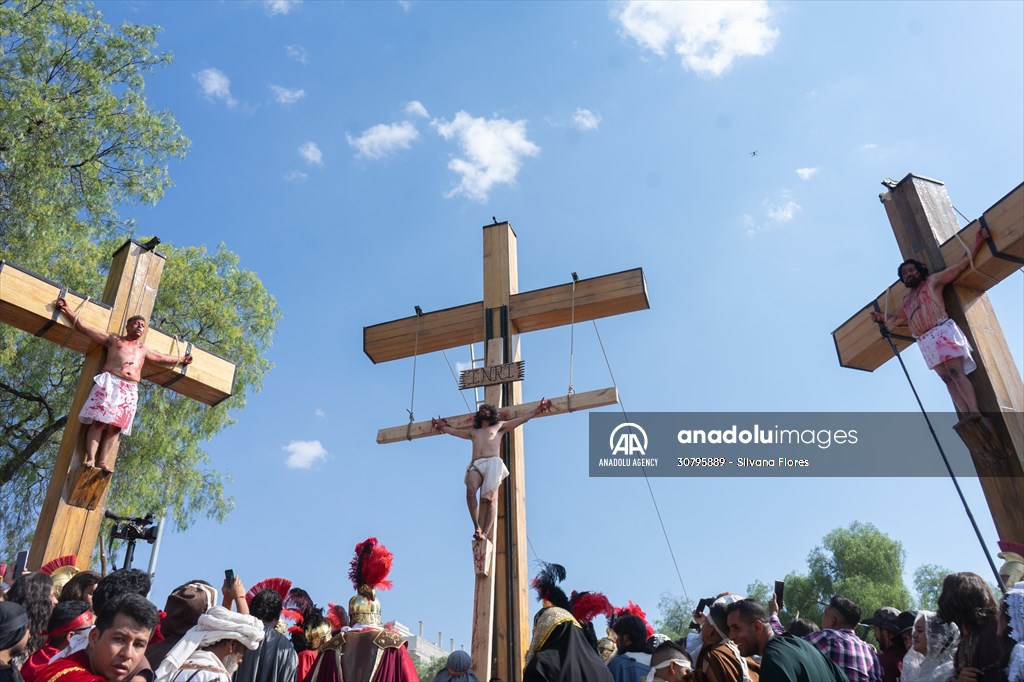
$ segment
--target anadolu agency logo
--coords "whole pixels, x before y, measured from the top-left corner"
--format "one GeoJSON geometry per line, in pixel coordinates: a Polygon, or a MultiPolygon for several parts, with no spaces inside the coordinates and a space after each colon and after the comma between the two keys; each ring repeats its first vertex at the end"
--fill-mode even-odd
{"type": "Polygon", "coordinates": [[[644,429],[638,424],[626,422],[618,425],[611,433],[609,440],[609,445],[612,455],[645,456],[648,445],[648,437],[644,429]]]}

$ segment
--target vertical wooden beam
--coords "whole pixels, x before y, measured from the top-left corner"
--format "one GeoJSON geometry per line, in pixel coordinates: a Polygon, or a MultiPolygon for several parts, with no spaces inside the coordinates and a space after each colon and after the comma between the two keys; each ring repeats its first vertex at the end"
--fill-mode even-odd
{"type": "MultiPolygon", "coordinates": [[[[510,474],[500,489],[496,523],[495,566],[490,578],[477,577],[473,637],[474,672],[483,680],[495,674],[510,682],[521,679],[525,643],[529,638],[527,565],[525,519],[525,472],[521,428],[505,436],[503,451],[510,474]]],[[[518,293],[518,278],[516,236],[510,225],[505,222],[484,227],[483,237],[485,337],[487,341],[486,364],[490,366],[520,359],[515,337],[517,333],[509,313],[510,297],[518,293]]],[[[514,382],[486,388],[486,401],[500,408],[515,406],[521,402],[521,384],[514,382]]]]}
{"type": "MultiPolygon", "coordinates": [[[[1000,451],[996,457],[967,440],[996,529],[1002,539],[1024,541],[1024,515],[1020,515],[1020,500],[1024,499],[1024,435],[1020,417],[1024,409],[1024,385],[986,293],[966,287],[954,285],[946,287],[944,298],[948,314],[962,329],[972,345],[978,368],[968,376],[976,392],[980,409],[992,422],[1000,451]]],[[[946,267],[939,248],[958,231],[959,226],[944,184],[938,181],[909,174],[882,199],[904,259],[913,258],[924,262],[933,273],[946,267]]]]}
{"type": "MultiPolygon", "coordinates": [[[[98,504],[91,510],[69,504],[68,499],[82,468],[78,448],[83,439],[83,431],[77,417],[88,396],[94,377],[102,368],[105,356],[102,348],[96,348],[86,356],[56,460],[53,473],[41,510],[28,560],[28,569],[34,570],[51,559],[65,555],[76,555],[79,568],[87,569],[99,533],[110,477],[101,483],[98,504]]],[[[164,257],[129,240],[115,253],[102,300],[112,308],[106,331],[121,334],[128,316],[141,315],[148,320],[151,315],[164,263],[164,257]]]]}

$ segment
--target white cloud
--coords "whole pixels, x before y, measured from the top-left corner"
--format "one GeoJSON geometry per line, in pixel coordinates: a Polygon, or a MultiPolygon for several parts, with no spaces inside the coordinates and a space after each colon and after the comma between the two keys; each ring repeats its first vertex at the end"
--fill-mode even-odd
{"type": "Polygon", "coordinates": [[[322,419],[326,418],[326,414],[324,410],[320,408],[316,408],[314,412],[315,416],[322,419]]]}
{"type": "Polygon", "coordinates": [[[774,204],[766,202],[765,206],[768,219],[777,223],[787,223],[793,220],[795,214],[801,210],[801,206],[795,201],[790,198],[783,197],[782,203],[774,204]]]}
{"type": "Polygon", "coordinates": [[[414,100],[409,102],[404,106],[403,111],[407,116],[415,116],[423,118],[429,118],[429,115],[424,105],[420,101],[414,100]]]}
{"type": "Polygon", "coordinates": [[[578,108],[573,116],[573,122],[579,129],[584,131],[593,130],[597,130],[601,121],[601,116],[592,112],[588,109],[578,108]]]}
{"type": "Polygon", "coordinates": [[[312,165],[323,166],[323,160],[322,153],[316,143],[310,141],[305,143],[299,147],[298,151],[305,161],[312,165]]]}
{"type": "Polygon", "coordinates": [[[305,96],[304,89],[293,90],[277,85],[269,85],[270,88],[274,95],[277,102],[283,104],[293,104],[305,96]]]}
{"type": "Polygon", "coordinates": [[[363,157],[373,159],[378,159],[398,150],[410,148],[412,141],[418,138],[419,133],[411,122],[406,121],[401,123],[391,124],[380,124],[372,127],[363,132],[359,137],[353,137],[346,132],[346,137],[350,146],[357,150],[357,157],[363,157]]]}
{"type": "Polygon", "coordinates": [[[457,372],[461,374],[463,372],[473,368],[473,362],[458,362],[457,360],[455,367],[457,372]]]}
{"type": "Polygon", "coordinates": [[[796,174],[804,181],[810,180],[813,176],[817,174],[819,170],[817,167],[808,167],[804,168],[799,168],[795,170],[796,174]]]}
{"type": "Polygon", "coordinates": [[[263,4],[266,11],[270,16],[281,15],[286,15],[290,13],[301,5],[302,0],[264,0],[263,4]]]}
{"type": "Polygon", "coordinates": [[[285,174],[284,179],[289,182],[305,182],[308,178],[308,174],[302,171],[296,170],[291,170],[285,174]]]}
{"type": "Polygon", "coordinates": [[[490,119],[476,118],[463,111],[459,111],[452,122],[439,119],[432,122],[438,133],[447,140],[456,139],[466,158],[452,158],[447,167],[461,176],[460,183],[445,195],[450,197],[460,194],[481,202],[485,201],[491,188],[497,184],[513,185],[524,156],[537,156],[542,149],[527,138],[525,120],[490,119]]]}
{"type": "Polygon", "coordinates": [[[204,96],[211,100],[220,100],[230,107],[236,106],[237,102],[231,94],[230,87],[230,80],[221,70],[214,68],[206,68],[193,76],[201,86],[204,96]]]}
{"type": "Polygon", "coordinates": [[[861,149],[864,150],[873,150],[877,148],[877,144],[873,143],[867,143],[862,145],[861,149]]]}
{"type": "Polygon", "coordinates": [[[669,48],[680,57],[683,66],[705,77],[717,77],[729,69],[735,59],[745,56],[763,56],[772,50],[780,32],[771,26],[772,13],[767,3],[762,1],[724,2],[716,1],[661,2],[654,0],[630,0],[616,17],[626,34],[643,46],[664,58],[669,48]]]}
{"type": "Polygon", "coordinates": [[[299,45],[288,45],[286,48],[286,55],[288,58],[303,64],[309,64],[308,57],[306,49],[299,45]]]}
{"type": "Polygon", "coordinates": [[[411,0],[398,0],[398,4],[402,7],[403,11],[409,12],[411,8],[411,0]]]}
{"type": "Polygon", "coordinates": [[[311,441],[293,441],[281,449],[289,454],[286,462],[286,466],[294,469],[310,469],[316,464],[326,459],[328,453],[319,440],[311,441]]]}

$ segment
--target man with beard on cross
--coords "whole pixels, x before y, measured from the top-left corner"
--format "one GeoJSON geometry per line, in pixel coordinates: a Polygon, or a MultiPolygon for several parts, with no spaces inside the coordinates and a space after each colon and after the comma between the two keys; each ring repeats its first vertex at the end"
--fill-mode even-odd
{"type": "Polygon", "coordinates": [[[943,299],[943,290],[967,268],[989,235],[989,231],[983,228],[978,230],[973,247],[955,264],[932,275],[922,262],[912,259],[905,260],[898,268],[898,278],[910,290],[896,315],[874,311],[870,313],[873,320],[891,327],[907,326],[916,340],[928,367],[936,371],[945,384],[956,407],[964,417],[977,414],[979,410],[974,389],[966,375],[977,367],[971,355],[972,349],[965,335],[952,319],[948,318],[943,299]]]}

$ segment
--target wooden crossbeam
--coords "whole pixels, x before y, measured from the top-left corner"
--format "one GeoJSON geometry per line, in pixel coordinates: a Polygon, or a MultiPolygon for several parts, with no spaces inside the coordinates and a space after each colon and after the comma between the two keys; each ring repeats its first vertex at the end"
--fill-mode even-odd
{"type": "MultiPolygon", "coordinates": [[[[509,317],[520,333],[566,325],[573,321],[582,322],[650,308],[644,275],[641,267],[617,273],[579,280],[575,288],[575,312],[573,312],[573,285],[569,283],[511,295],[509,302],[509,317]]],[[[484,303],[479,302],[408,317],[364,328],[364,352],[375,363],[393,360],[484,341],[484,303]]]]}
{"type": "MultiPolygon", "coordinates": [[[[876,303],[879,310],[895,314],[908,290],[897,280],[832,333],[841,366],[872,372],[893,357],[888,343],[881,335],[877,324],[871,319],[870,314],[876,303]]],[[[983,214],[997,251],[1008,256],[1024,259],[1024,182],[1000,200],[983,214]]],[[[1022,264],[994,256],[989,248],[983,247],[974,260],[974,270],[968,268],[958,278],[954,284],[984,292],[1019,269],[1022,264]]],[[[955,263],[963,256],[964,248],[961,241],[970,247],[980,226],[980,220],[975,220],[958,232],[959,240],[955,237],[947,240],[940,247],[944,261],[948,264],[955,263]]],[[[900,351],[914,343],[907,327],[890,329],[900,351]]]]}
{"type": "MultiPolygon", "coordinates": [[[[9,325],[85,355],[96,346],[85,334],[71,328],[71,321],[65,315],[55,314],[55,300],[63,294],[72,311],[79,311],[79,320],[97,329],[110,329],[111,306],[70,291],[63,290],[60,286],[11,263],[0,260],[0,323],[9,325]]],[[[213,405],[230,396],[233,389],[235,365],[211,352],[194,346],[190,350],[194,361],[182,372],[181,368],[170,369],[151,363],[144,366],[144,379],[206,404],[213,405]]],[[[161,353],[185,355],[187,344],[156,328],[148,328],[142,340],[146,346],[161,353]]]]}
{"type": "MultiPolygon", "coordinates": [[[[540,414],[536,418],[596,408],[618,403],[617,389],[613,388],[605,388],[551,399],[551,409],[540,414]]],[[[380,429],[376,440],[380,444],[391,443],[438,435],[437,431],[433,428],[431,421],[420,421],[408,426],[399,426],[380,429]]],[[[523,416],[535,410],[541,401],[536,401],[503,409],[509,420],[523,416]]],[[[474,415],[469,413],[445,418],[453,428],[468,428],[472,426],[474,415]]]]}

